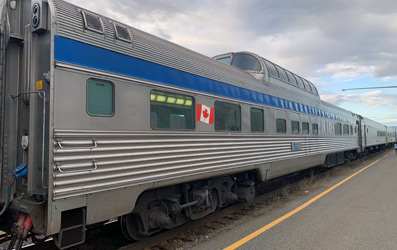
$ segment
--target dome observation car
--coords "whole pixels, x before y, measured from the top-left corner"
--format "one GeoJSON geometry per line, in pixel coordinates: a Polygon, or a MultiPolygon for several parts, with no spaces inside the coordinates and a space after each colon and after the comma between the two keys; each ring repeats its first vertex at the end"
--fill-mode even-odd
{"type": "Polygon", "coordinates": [[[233,66],[249,73],[259,80],[273,78],[277,79],[313,94],[317,96],[319,95],[317,90],[313,83],[299,76],[268,60],[253,53],[249,52],[232,52],[215,56],[214,59],[225,64],[233,66]]]}

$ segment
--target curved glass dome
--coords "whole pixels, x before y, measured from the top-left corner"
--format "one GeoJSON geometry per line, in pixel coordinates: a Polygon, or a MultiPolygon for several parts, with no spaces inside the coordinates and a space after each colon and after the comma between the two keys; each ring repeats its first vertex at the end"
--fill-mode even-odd
{"type": "Polygon", "coordinates": [[[236,53],[231,53],[215,56],[214,59],[226,64],[234,66],[242,70],[247,71],[252,71],[264,74],[266,72],[267,72],[268,76],[287,83],[291,85],[306,91],[315,95],[319,95],[317,90],[313,83],[301,77],[266,59],[255,55],[251,53],[247,52],[238,52],[236,53]],[[262,64],[268,70],[266,71],[262,68],[262,64]],[[261,64],[260,59],[262,62],[261,64]]]}
{"type": "Polygon", "coordinates": [[[258,59],[255,57],[249,54],[243,53],[239,53],[234,55],[232,61],[231,65],[243,70],[256,71],[262,71],[262,67],[258,59]]]}

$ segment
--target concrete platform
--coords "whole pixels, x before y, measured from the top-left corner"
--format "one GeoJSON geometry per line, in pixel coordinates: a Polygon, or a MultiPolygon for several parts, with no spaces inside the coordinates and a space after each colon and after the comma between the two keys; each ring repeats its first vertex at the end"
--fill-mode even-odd
{"type": "Polygon", "coordinates": [[[192,249],[259,249],[363,249],[397,249],[397,156],[392,149],[369,160],[355,170],[356,175],[347,179],[345,175],[332,181],[339,186],[333,186],[331,191],[327,186],[307,196],[297,198],[286,204],[280,209],[276,209],[263,216],[257,218],[198,245],[192,249]]]}

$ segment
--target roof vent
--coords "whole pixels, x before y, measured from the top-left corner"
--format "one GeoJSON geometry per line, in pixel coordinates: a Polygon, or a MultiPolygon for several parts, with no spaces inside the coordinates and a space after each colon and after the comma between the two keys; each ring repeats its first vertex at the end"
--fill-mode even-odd
{"type": "Polygon", "coordinates": [[[125,26],[118,23],[113,23],[114,25],[116,38],[123,41],[130,42],[131,42],[131,36],[128,28],[125,26]]]}
{"type": "Polygon", "coordinates": [[[93,31],[98,33],[103,34],[103,26],[101,18],[97,15],[91,13],[85,12],[87,11],[82,11],[82,13],[84,21],[84,25],[85,29],[93,31]]]}

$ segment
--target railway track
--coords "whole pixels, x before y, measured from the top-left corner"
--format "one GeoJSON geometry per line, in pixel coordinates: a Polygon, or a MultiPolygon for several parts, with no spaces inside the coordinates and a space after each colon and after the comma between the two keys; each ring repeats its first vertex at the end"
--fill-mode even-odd
{"type": "MultiPolygon", "coordinates": [[[[359,165],[363,161],[373,158],[382,153],[382,151],[353,162],[334,168],[327,169],[321,168],[314,168],[302,171],[290,176],[281,178],[275,179],[256,187],[256,193],[258,194],[253,202],[249,203],[240,203],[227,207],[216,212],[201,219],[189,222],[177,228],[165,231],[136,243],[131,243],[125,240],[122,236],[119,224],[116,220],[101,226],[90,226],[87,233],[86,243],[72,248],[72,250],[111,249],[127,250],[148,249],[175,249],[174,245],[183,244],[181,245],[194,244],[197,238],[204,238],[208,230],[216,230],[232,224],[249,214],[253,214],[257,210],[288,200],[290,195],[295,192],[302,192],[303,182],[314,182],[320,180],[332,171],[343,173],[343,169],[353,168],[359,165]]],[[[22,249],[31,250],[53,250],[57,249],[53,241],[49,239],[38,246],[32,243],[24,245],[22,249]]],[[[0,244],[0,250],[2,250],[2,246],[0,244]]],[[[339,175],[336,172],[335,176],[339,175]]]]}

